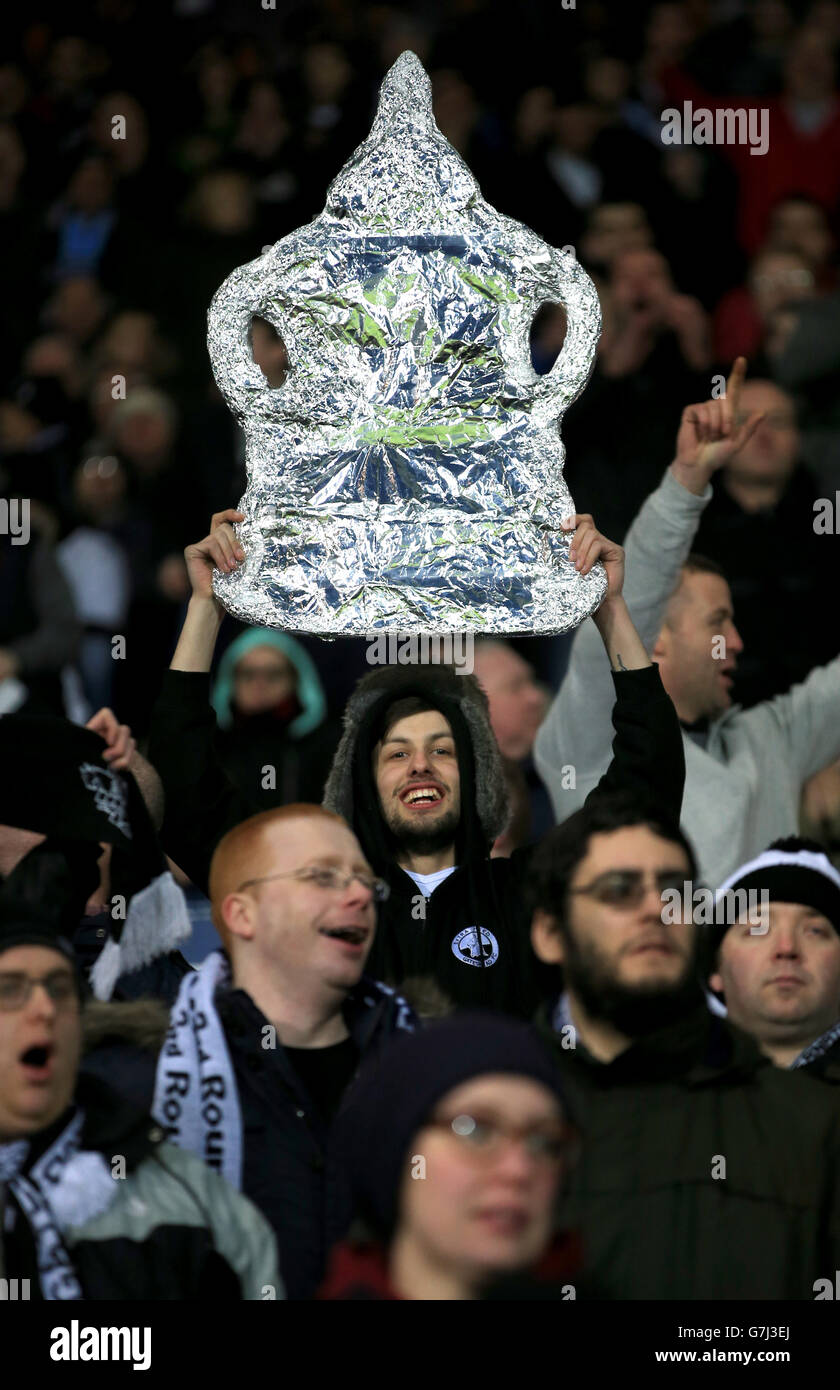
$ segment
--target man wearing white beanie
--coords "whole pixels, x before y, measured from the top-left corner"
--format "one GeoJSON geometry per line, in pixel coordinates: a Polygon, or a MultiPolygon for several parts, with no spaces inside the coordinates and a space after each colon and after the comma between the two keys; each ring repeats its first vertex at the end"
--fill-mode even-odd
{"type": "Polygon", "coordinates": [[[730,1021],[752,1036],[777,1066],[809,1069],[828,1081],[840,1082],[840,876],[818,844],[795,837],[778,840],[757,857],[741,865],[716,891],[716,905],[741,893],[740,902],[757,904],[737,913],[724,913],[727,925],[719,927],[715,965],[710,981],[711,988],[724,996],[730,1021]]]}

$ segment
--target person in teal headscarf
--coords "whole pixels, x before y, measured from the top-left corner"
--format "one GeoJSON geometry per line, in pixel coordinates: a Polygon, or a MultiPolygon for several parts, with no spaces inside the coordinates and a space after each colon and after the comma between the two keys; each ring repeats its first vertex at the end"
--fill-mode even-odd
{"type": "Polygon", "coordinates": [[[216,715],[220,756],[236,786],[260,809],[297,801],[319,802],[339,733],[327,719],[327,702],[315,664],[302,644],[286,633],[262,628],[248,629],[230,644],[222,657],[210,699],[216,715]]]}

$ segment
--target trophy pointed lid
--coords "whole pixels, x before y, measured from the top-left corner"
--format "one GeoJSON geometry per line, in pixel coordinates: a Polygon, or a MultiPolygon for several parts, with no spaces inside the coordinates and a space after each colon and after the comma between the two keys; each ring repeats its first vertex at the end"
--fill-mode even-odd
{"type": "Polygon", "coordinates": [[[408,49],[394,63],[382,83],[377,111],[370,133],[329,186],[325,212],[360,231],[381,232],[430,228],[445,230],[443,219],[448,212],[448,229],[453,231],[452,214],[465,211],[472,201],[480,198],[479,186],[466,164],[438,129],[433,115],[431,83],[418,57],[408,49]]]}

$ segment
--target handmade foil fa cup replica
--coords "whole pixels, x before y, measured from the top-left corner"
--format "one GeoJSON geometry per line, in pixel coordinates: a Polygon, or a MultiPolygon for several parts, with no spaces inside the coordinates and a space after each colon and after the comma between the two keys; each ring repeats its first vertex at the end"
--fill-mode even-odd
{"type": "Polygon", "coordinates": [[[568,559],[569,538],[560,521],[575,509],[564,481],[559,421],[588,379],[601,326],[595,287],[576,261],[488,205],[464,162],[435,126],[428,78],[416,55],[406,51],[385,77],[372,131],[331,184],[323,214],[230,275],[211,302],[208,339],[215,378],[246,432],[248,481],[238,531],[248,558],[238,571],[214,576],[214,591],[227,610],[247,622],[327,636],[381,633],[557,633],[575,627],[599,605],[607,585],[600,564],[582,579],[568,559]],[[532,369],[529,333],[536,311],[543,303],[563,304],[568,322],[564,346],[554,367],[542,378],[532,369]],[[251,357],[248,333],[253,315],[271,322],[286,344],[290,366],[283,386],[272,390],[251,357]]]}

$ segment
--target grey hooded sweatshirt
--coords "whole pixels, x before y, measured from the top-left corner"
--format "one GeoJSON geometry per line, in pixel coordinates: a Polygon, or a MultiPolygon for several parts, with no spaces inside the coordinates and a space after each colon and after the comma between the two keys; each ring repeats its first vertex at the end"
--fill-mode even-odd
{"type": "MultiPolygon", "coordinates": [[[[840,756],[840,656],[782,695],[746,710],[734,705],[710,725],[705,748],[683,733],[686,773],[682,823],[695,848],[703,881],[716,885],[775,839],[796,833],[801,787],[805,780],[840,756]]],[[[575,635],[567,673],[539,731],[535,750],[537,767],[548,788],[559,822],[577,810],[606,768],[610,757],[610,714],[612,699],[608,661],[593,625],[584,623],[575,635]],[[565,788],[560,772],[570,748],[575,749],[577,768],[576,787],[565,788]]],[[[652,650],[703,512],[713,493],[710,485],[701,497],[686,490],[669,471],[642,507],[625,540],[626,572],[624,594],[635,624],[648,651],[652,650]]]]}

